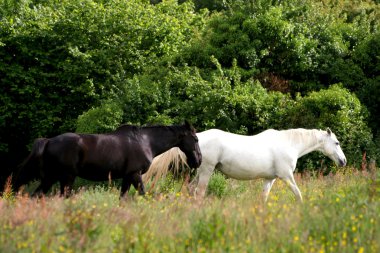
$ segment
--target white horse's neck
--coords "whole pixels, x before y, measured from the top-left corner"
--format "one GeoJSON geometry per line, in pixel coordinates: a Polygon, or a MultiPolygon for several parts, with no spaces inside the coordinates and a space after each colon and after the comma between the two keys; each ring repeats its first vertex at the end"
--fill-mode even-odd
{"type": "Polygon", "coordinates": [[[322,137],[323,131],[317,130],[297,129],[294,129],[286,131],[289,139],[292,144],[291,144],[298,152],[298,158],[299,158],[313,151],[318,150],[320,151],[322,147],[323,143],[323,139],[322,137]]]}

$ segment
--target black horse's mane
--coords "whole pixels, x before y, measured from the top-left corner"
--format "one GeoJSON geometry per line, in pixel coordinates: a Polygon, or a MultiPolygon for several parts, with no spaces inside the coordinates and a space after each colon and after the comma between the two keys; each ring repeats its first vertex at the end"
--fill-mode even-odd
{"type": "Polygon", "coordinates": [[[127,124],[123,124],[119,126],[115,131],[115,132],[130,131],[136,131],[140,129],[140,127],[138,126],[127,124]]]}

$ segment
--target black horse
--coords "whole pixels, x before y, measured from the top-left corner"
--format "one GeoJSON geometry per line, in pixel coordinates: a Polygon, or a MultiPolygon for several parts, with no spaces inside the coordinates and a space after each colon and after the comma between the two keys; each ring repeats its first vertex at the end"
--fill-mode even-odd
{"type": "Polygon", "coordinates": [[[67,133],[51,138],[40,138],[35,140],[31,153],[21,165],[13,183],[14,190],[18,190],[20,186],[29,182],[34,179],[40,179],[41,183],[33,195],[42,193],[46,194],[55,182],[59,182],[61,195],[66,195],[72,188],[76,176],[89,180],[98,181],[105,181],[109,179],[122,179],[121,197],[130,189],[131,183],[141,195],[145,194],[144,186],[141,177],[148,169],[154,157],[174,147],[178,147],[186,154],[189,166],[195,168],[200,166],[202,158],[195,130],[187,121],[184,125],[176,126],[154,126],[140,127],[129,125],[122,125],[116,131],[105,134],[85,134],[67,133]]]}

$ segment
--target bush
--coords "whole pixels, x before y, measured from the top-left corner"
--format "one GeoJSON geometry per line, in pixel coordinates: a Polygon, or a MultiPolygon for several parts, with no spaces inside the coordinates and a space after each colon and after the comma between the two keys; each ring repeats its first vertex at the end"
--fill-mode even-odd
{"type": "MultiPolygon", "coordinates": [[[[250,80],[240,84],[235,87],[234,92],[235,110],[238,118],[236,124],[247,130],[244,134],[250,135],[259,133],[269,128],[281,128],[281,118],[285,116],[289,107],[294,103],[288,95],[277,92],[269,92],[263,87],[259,81],[250,80]]],[[[238,126],[235,130],[239,130],[238,126]]]]}
{"type": "Polygon", "coordinates": [[[200,130],[215,128],[242,134],[252,134],[257,133],[271,127],[277,126],[277,116],[284,114],[283,110],[287,109],[287,103],[292,103],[290,97],[279,92],[268,92],[259,82],[252,79],[245,81],[241,81],[241,69],[236,66],[236,61],[231,69],[223,69],[216,58],[212,57],[210,61],[216,66],[216,70],[208,72],[207,78],[196,68],[191,67],[175,68],[167,73],[165,82],[161,82],[161,91],[169,89],[170,93],[166,92],[166,101],[171,101],[163,111],[165,115],[178,121],[182,119],[189,119],[200,130]]]}
{"type": "Polygon", "coordinates": [[[109,100],[104,102],[101,106],[97,107],[91,109],[79,116],[77,123],[77,127],[76,131],[82,133],[103,133],[112,131],[116,129],[122,122],[123,111],[120,105],[116,102],[115,102],[109,100]]]}
{"type": "Polygon", "coordinates": [[[213,173],[210,179],[207,190],[207,194],[214,195],[220,198],[226,194],[227,186],[227,181],[225,177],[222,173],[218,172],[214,172],[216,173],[213,173]]]}
{"type": "Polygon", "coordinates": [[[380,131],[378,130],[380,127],[380,117],[377,116],[380,109],[380,41],[380,31],[372,36],[369,36],[364,40],[362,42],[355,51],[354,55],[354,59],[357,65],[361,66],[363,73],[363,83],[366,83],[362,87],[358,87],[358,95],[361,100],[367,107],[372,116],[369,119],[369,123],[373,130],[375,135],[379,138],[380,136],[380,131]]]}

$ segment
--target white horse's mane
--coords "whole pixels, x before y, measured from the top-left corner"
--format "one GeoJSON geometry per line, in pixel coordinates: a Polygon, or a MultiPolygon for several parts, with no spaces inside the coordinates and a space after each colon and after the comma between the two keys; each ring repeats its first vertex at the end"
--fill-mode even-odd
{"type": "Polygon", "coordinates": [[[306,139],[316,141],[320,140],[320,136],[321,130],[313,129],[295,128],[297,129],[293,129],[283,130],[287,135],[289,139],[292,139],[297,141],[301,140],[301,141],[306,139]]]}
{"type": "Polygon", "coordinates": [[[316,144],[322,142],[323,140],[321,137],[321,133],[325,132],[324,131],[315,129],[307,129],[300,128],[296,129],[292,129],[286,130],[281,131],[284,132],[288,139],[293,143],[316,144]]]}

